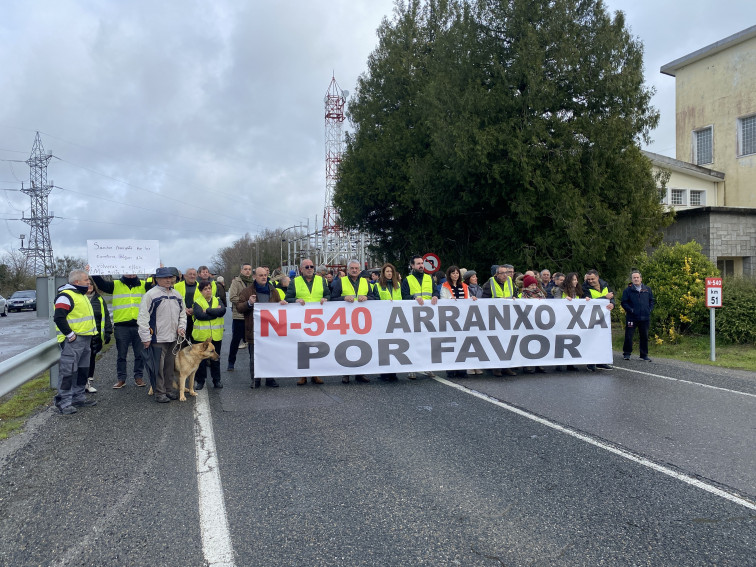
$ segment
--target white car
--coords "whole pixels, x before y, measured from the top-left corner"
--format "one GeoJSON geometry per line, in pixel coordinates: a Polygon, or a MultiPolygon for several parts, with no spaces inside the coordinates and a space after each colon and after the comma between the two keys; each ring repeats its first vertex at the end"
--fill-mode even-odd
{"type": "Polygon", "coordinates": [[[7,302],[5,298],[1,295],[0,296],[0,316],[5,317],[7,316],[8,311],[7,302]]]}

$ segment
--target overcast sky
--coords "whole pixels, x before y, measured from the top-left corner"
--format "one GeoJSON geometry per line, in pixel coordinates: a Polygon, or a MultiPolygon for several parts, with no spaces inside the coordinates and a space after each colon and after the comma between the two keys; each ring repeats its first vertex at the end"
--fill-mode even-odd
{"type": "MultiPolygon", "coordinates": [[[[45,149],[54,155],[48,169],[48,181],[56,186],[48,200],[55,217],[50,229],[54,255],[86,256],[86,239],[139,238],[159,240],[162,262],[182,268],[209,263],[215,252],[248,232],[287,227],[302,222],[321,223],[325,195],[324,96],[333,74],[341,88],[352,91],[376,42],[376,27],[393,11],[393,0],[348,0],[276,2],[221,0],[206,1],[176,0],[115,2],[111,0],[4,0],[0,22],[0,161],[0,254],[21,244],[17,235],[30,233],[29,226],[16,219],[29,214],[30,198],[19,192],[21,180],[28,184],[29,168],[23,161],[29,157],[36,131],[40,131],[45,149]]],[[[646,81],[657,93],[652,102],[662,115],[649,150],[674,157],[674,78],[659,74],[660,66],[756,23],[756,1],[732,0],[715,4],[698,0],[637,0],[630,2],[612,0],[605,3],[611,11],[623,10],[632,33],[645,43],[646,81]]]]}

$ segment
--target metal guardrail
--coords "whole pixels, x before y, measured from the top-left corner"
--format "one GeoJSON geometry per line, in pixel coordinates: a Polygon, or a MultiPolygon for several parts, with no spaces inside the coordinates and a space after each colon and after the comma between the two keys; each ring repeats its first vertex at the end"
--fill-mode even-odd
{"type": "Polygon", "coordinates": [[[36,346],[0,363],[0,397],[54,366],[59,362],[61,351],[56,339],[51,339],[46,342],[36,346]]]}

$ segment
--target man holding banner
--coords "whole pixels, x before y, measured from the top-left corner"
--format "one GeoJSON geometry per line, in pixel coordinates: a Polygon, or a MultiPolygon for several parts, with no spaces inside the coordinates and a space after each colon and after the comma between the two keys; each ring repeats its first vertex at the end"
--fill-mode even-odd
{"type": "MultiPolygon", "coordinates": [[[[308,303],[319,303],[322,305],[330,299],[331,295],[330,289],[326,280],[321,276],[316,276],[314,271],[315,267],[312,259],[306,258],[301,261],[300,266],[300,273],[303,274],[292,279],[286,294],[286,303],[297,303],[304,306],[308,303]]],[[[324,383],[318,376],[311,376],[311,383],[320,384],[324,383]]],[[[296,385],[305,385],[307,380],[307,376],[302,376],[296,385]]]]}
{"type": "MultiPolygon", "coordinates": [[[[237,310],[244,318],[244,325],[245,337],[249,354],[251,384],[251,388],[259,388],[261,384],[261,379],[255,376],[254,347],[254,303],[276,303],[286,305],[286,302],[280,299],[279,290],[269,281],[266,269],[262,267],[257,267],[254,272],[254,278],[251,285],[244,288],[240,291],[235,306],[237,310]]],[[[274,378],[270,377],[265,380],[265,386],[275,388],[279,386],[274,378]]]]}
{"type": "MultiPolygon", "coordinates": [[[[414,255],[410,262],[410,274],[401,282],[401,292],[403,300],[413,300],[422,306],[428,301],[435,306],[439,298],[439,291],[434,285],[433,278],[424,272],[424,262],[423,257],[419,255],[414,255]]],[[[416,377],[416,372],[408,372],[408,379],[414,380],[416,377]]],[[[435,376],[431,370],[424,373],[429,377],[435,376]]]]}
{"type": "MultiPolygon", "coordinates": [[[[508,264],[502,264],[495,267],[494,276],[489,279],[483,287],[483,298],[502,299],[514,299],[514,287],[511,275],[514,275],[514,267],[508,264]]],[[[513,368],[498,368],[493,370],[492,374],[497,377],[501,377],[505,374],[509,376],[516,376],[517,374],[513,368]]]]}
{"type": "MultiPolygon", "coordinates": [[[[374,300],[373,288],[366,278],[360,275],[361,271],[359,260],[353,259],[348,262],[347,267],[347,276],[334,280],[331,289],[331,301],[342,301],[350,303],[359,302],[364,302],[368,300],[374,300]]],[[[361,383],[369,383],[370,380],[363,374],[355,375],[355,381],[361,383]]],[[[350,376],[345,374],[342,378],[342,383],[348,384],[350,380],[350,376]]]]}

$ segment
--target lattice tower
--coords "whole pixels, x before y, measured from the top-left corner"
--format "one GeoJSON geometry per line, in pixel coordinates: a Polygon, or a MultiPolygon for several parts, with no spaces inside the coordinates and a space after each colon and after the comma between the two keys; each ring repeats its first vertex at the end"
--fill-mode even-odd
{"type": "Polygon", "coordinates": [[[22,192],[28,194],[31,200],[31,209],[30,216],[21,219],[30,226],[30,233],[27,247],[21,249],[26,256],[28,267],[35,276],[42,276],[51,275],[53,271],[53,254],[49,230],[50,221],[53,217],[48,214],[48,197],[53,187],[47,181],[47,167],[52,155],[45,152],[39,132],[37,132],[30,157],[26,162],[30,168],[30,187],[22,188],[22,192]]]}
{"type": "Polygon", "coordinates": [[[333,205],[333,193],[338,177],[338,168],[343,154],[344,142],[343,134],[344,110],[348,93],[340,88],[333,76],[324,98],[325,108],[325,150],[326,172],[326,190],[323,219],[323,252],[324,264],[331,267],[344,265],[354,254],[353,238],[350,231],[343,230],[340,224],[336,210],[333,205]]]}

